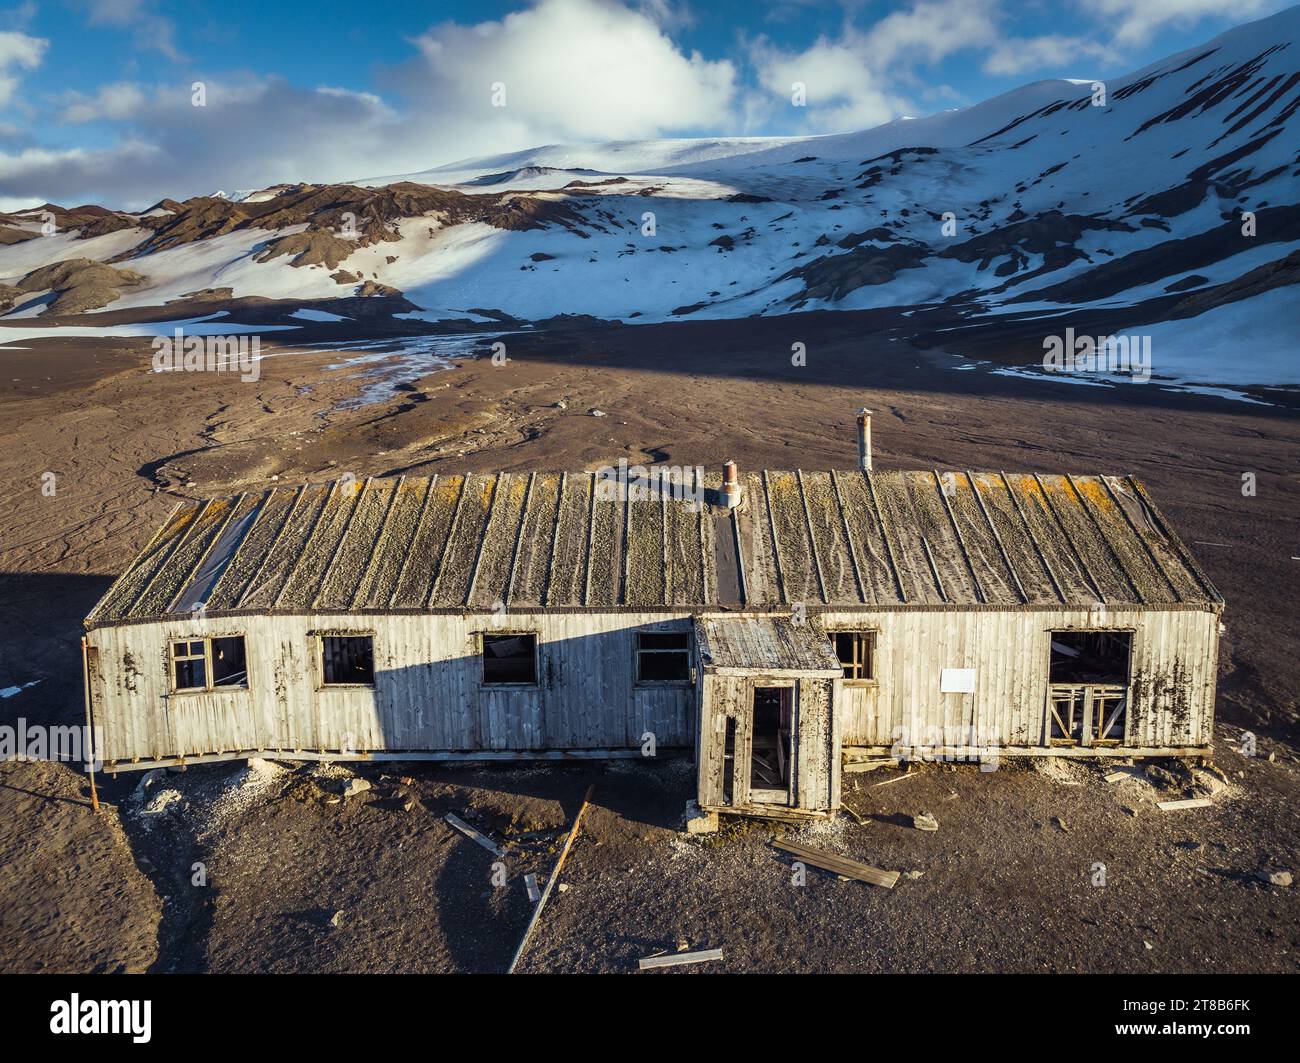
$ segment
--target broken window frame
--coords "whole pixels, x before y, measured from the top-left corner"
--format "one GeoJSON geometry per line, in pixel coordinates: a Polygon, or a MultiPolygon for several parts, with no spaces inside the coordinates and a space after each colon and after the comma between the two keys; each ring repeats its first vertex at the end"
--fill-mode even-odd
{"type": "Polygon", "coordinates": [[[1135,628],[1053,627],[1046,631],[1048,643],[1047,691],[1044,724],[1044,736],[1047,745],[1054,747],[1118,747],[1130,744],[1130,702],[1133,661],[1136,654],[1138,633],[1135,628]],[[1107,634],[1128,636],[1127,664],[1123,681],[1073,681],[1051,682],[1052,643],[1056,635],[1086,635],[1107,634]],[[1121,728],[1118,736],[1112,733],[1117,725],[1121,728]],[[1078,737],[1073,734],[1077,723],[1078,737]]]}
{"type": "Polygon", "coordinates": [[[651,629],[635,631],[634,656],[634,684],[639,687],[685,687],[692,685],[693,657],[694,650],[692,632],[688,629],[651,629]],[[682,656],[686,660],[683,678],[665,679],[644,678],[642,662],[645,655],[654,656],[682,656]],[[682,647],[664,648],[647,648],[642,645],[643,636],[667,636],[682,637],[683,643],[682,647]]]}
{"type": "Polygon", "coordinates": [[[249,682],[247,639],[243,631],[203,636],[181,636],[167,638],[167,671],[169,692],[176,695],[204,694],[217,692],[249,690],[249,682]],[[242,681],[237,683],[216,683],[215,678],[213,643],[238,638],[243,645],[244,668],[242,681]],[[179,686],[176,667],[182,661],[203,661],[204,684],[197,686],[179,686]],[[200,642],[203,648],[200,653],[193,652],[192,645],[200,642]],[[186,653],[178,654],[176,649],[182,643],[186,648],[186,653]]]}
{"type": "Polygon", "coordinates": [[[842,672],[850,669],[859,670],[863,667],[864,659],[859,656],[857,649],[865,641],[869,648],[865,658],[866,668],[869,674],[851,676],[843,674],[842,679],[845,684],[856,686],[875,686],[878,682],[876,675],[876,664],[879,641],[879,630],[874,628],[835,628],[827,631],[835,655],[841,666],[842,672]],[[846,664],[840,655],[838,637],[842,635],[854,637],[854,659],[846,664]]]}
{"type": "Polygon", "coordinates": [[[376,633],[372,630],[324,630],[310,632],[313,639],[316,668],[317,690],[359,689],[368,690],[375,688],[376,662],[378,656],[376,648],[376,633]],[[331,681],[326,678],[326,666],[325,639],[370,639],[371,677],[369,681],[331,681]]]}
{"type": "Polygon", "coordinates": [[[480,689],[492,690],[513,689],[538,689],[541,685],[541,646],[540,633],[535,630],[494,630],[479,632],[477,636],[480,666],[479,679],[480,689]],[[487,676],[487,640],[498,638],[532,638],[533,656],[532,680],[522,682],[489,680],[487,676]]]}

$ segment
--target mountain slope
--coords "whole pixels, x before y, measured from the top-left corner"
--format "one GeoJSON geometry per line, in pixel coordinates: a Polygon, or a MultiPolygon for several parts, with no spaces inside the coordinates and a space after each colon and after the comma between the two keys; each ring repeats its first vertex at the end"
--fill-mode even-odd
{"type": "Polygon", "coordinates": [[[1283,305],[1296,307],[1300,221],[1300,8],[1292,8],[1106,84],[1104,105],[1096,106],[1092,82],[1040,81],[975,106],[861,132],[820,137],[684,140],[546,147],[353,184],[280,186],[250,194],[163,202],[139,216],[88,207],[0,215],[0,321],[39,325],[73,306],[84,310],[150,307],[198,295],[216,303],[250,295],[307,302],[350,296],[404,296],[395,308],[430,322],[459,318],[537,320],[570,313],[631,322],[880,307],[939,308],[960,321],[1056,315],[1086,309],[1120,326],[1213,314],[1277,290],[1283,305]],[[101,284],[76,299],[40,280],[77,271],[34,271],[73,258],[128,271],[131,283],[101,284]],[[51,216],[59,232],[37,235],[51,216]]]}

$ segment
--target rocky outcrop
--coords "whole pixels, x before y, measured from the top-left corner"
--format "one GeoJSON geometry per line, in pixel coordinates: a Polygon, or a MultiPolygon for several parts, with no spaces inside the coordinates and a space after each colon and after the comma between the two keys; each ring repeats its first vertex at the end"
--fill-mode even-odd
{"type": "Polygon", "coordinates": [[[884,284],[894,279],[900,270],[920,267],[931,251],[922,245],[908,243],[882,248],[860,246],[844,254],[825,256],[783,274],[778,281],[794,278],[803,280],[805,287],[797,298],[797,302],[815,299],[838,301],[851,292],[864,286],[884,284]]]}
{"type": "Polygon", "coordinates": [[[123,288],[135,287],[145,282],[145,277],[131,270],[119,269],[90,259],[79,258],[62,261],[30,272],[15,286],[19,293],[34,293],[49,290],[55,294],[46,311],[50,314],[76,314],[104,307],[118,298],[123,288]]]}

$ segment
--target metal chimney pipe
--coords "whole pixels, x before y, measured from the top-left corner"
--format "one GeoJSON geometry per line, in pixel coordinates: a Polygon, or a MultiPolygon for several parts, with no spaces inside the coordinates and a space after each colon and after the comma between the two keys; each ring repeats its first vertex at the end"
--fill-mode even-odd
{"type": "Polygon", "coordinates": [[[862,471],[872,471],[871,416],[871,411],[866,408],[861,408],[857,416],[859,465],[862,471]]]}
{"type": "Polygon", "coordinates": [[[737,465],[734,460],[727,460],[724,466],[724,475],[721,493],[722,504],[727,508],[734,508],[739,505],[741,498],[741,487],[739,482],[737,465]]]}

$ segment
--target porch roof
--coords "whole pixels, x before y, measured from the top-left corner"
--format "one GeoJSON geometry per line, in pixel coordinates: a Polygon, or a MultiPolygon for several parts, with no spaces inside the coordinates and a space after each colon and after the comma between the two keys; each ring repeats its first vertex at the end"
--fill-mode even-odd
{"type": "Polygon", "coordinates": [[[815,624],[775,615],[771,616],[702,616],[695,620],[696,641],[702,664],[707,672],[730,674],[742,673],[749,674],[781,672],[838,676],[842,674],[842,666],[833,652],[827,635],[815,624]]]}

